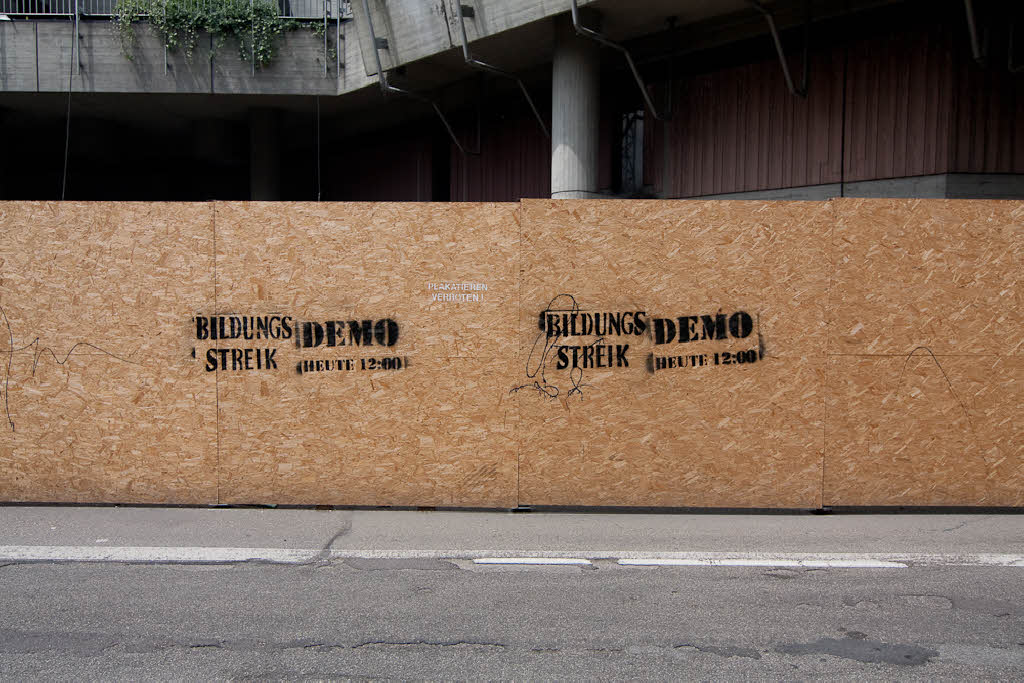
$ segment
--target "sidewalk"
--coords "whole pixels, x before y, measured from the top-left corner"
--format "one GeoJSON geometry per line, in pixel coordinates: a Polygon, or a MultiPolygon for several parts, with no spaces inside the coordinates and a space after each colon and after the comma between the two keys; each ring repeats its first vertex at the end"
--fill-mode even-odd
{"type": "Polygon", "coordinates": [[[0,562],[46,561],[229,562],[259,560],[301,563],[316,558],[438,558],[471,559],[496,557],[616,559],[633,558],[711,558],[711,562],[731,558],[871,558],[923,563],[1024,565],[1024,515],[1011,512],[970,514],[912,513],[836,513],[827,515],[762,513],[691,513],[669,514],[591,512],[510,512],[124,507],[0,506],[0,562]]]}

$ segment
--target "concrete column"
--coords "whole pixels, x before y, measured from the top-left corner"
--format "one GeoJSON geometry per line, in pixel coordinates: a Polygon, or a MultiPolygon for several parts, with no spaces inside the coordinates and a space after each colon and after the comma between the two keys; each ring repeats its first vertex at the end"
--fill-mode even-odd
{"type": "MultiPolygon", "coordinates": [[[[600,74],[599,52],[600,46],[596,41],[576,35],[569,15],[563,15],[556,18],[552,90],[552,155],[551,196],[556,199],[593,197],[598,188],[598,153],[600,102],[599,80],[600,74]]],[[[591,12],[582,16],[585,26],[598,28],[591,12]]]]}
{"type": "Polygon", "coordinates": [[[271,109],[252,109],[249,114],[250,152],[250,199],[271,201],[280,199],[280,132],[278,111],[271,109]]]}

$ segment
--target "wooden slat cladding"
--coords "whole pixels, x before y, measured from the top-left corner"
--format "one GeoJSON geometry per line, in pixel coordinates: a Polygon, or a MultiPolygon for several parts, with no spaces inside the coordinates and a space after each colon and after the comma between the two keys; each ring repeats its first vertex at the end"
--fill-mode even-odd
{"type": "Polygon", "coordinates": [[[947,29],[934,25],[909,32],[899,30],[857,41],[849,46],[846,89],[845,152],[845,181],[856,181],[943,173],[949,169],[950,112],[953,100],[952,59],[952,37],[947,29]]]}
{"type": "Polygon", "coordinates": [[[981,68],[969,59],[968,54],[957,58],[957,65],[954,73],[955,97],[952,110],[953,134],[950,144],[951,150],[950,171],[973,173],[1024,173],[1024,75],[1011,75],[998,61],[987,68],[981,68]]]}
{"type": "MultiPolygon", "coordinates": [[[[692,76],[676,83],[673,95],[674,114],[668,124],[669,182],[664,194],[684,197],[839,182],[842,138],[842,56],[830,52],[814,55],[811,70],[812,91],[807,99],[795,98],[788,92],[778,61],[770,60],[712,73],[692,76]]],[[[664,130],[656,130],[646,149],[646,182],[660,187],[661,163],[664,130]]]]}
{"type": "MultiPolygon", "coordinates": [[[[678,79],[673,92],[674,117],[666,124],[649,126],[645,144],[645,182],[663,197],[695,197],[727,193],[949,173],[1024,173],[1024,77],[1007,72],[1004,54],[984,68],[974,63],[962,27],[948,18],[923,25],[896,24],[812,55],[810,91],[806,100],[791,96],[786,88],[777,59],[678,79]]],[[[790,64],[799,72],[799,60],[794,57],[790,64]]]]}
{"type": "MultiPolygon", "coordinates": [[[[450,196],[452,201],[517,201],[521,198],[545,198],[550,196],[551,146],[533,115],[527,112],[502,117],[495,121],[484,118],[481,131],[481,155],[463,155],[451,144],[450,196]]],[[[458,131],[463,144],[475,147],[476,121],[458,126],[458,131]]]]}

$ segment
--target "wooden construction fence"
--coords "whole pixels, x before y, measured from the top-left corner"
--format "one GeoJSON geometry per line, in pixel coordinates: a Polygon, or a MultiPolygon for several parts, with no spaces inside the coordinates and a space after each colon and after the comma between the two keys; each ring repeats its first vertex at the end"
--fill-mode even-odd
{"type": "Polygon", "coordinates": [[[842,199],[828,202],[527,200],[517,203],[0,203],[0,501],[211,504],[243,503],[511,507],[518,505],[772,507],[911,505],[1024,506],[1024,308],[1021,304],[1024,202],[842,199]]]}

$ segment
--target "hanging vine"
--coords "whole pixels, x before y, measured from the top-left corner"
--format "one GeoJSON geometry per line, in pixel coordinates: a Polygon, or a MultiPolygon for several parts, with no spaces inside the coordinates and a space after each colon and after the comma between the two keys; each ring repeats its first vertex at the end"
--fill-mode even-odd
{"type": "Polygon", "coordinates": [[[296,22],[282,19],[279,15],[277,3],[269,0],[173,0],[118,0],[112,20],[116,27],[122,51],[129,60],[138,43],[133,24],[145,17],[169,51],[182,50],[187,60],[191,59],[201,33],[205,32],[214,36],[214,50],[219,49],[228,39],[236,41],[240,58],[244,61],[252,60],[259,69],[270,64],[276,53],[278,37],[286,30],[295,29],[296,22]]]}
{"type": "Polygon", "coordinates": [[[309,28],[319,39],[323,40],[326,36],[328,45],[327,58],[329,62],[334,62],[337,58],[337,47],[335,39],[331,36],[322,22],[318,21],[309,22],[309,28]]]}
{"type": "Polygon", "coordinates": [[[148,0],[119,0],[113,10],[112,21],[117,31],[122,53],[129,59],[133,59],[133,52],[138,42],[134,29],[133,24],[148,12],[148,0]]]}

